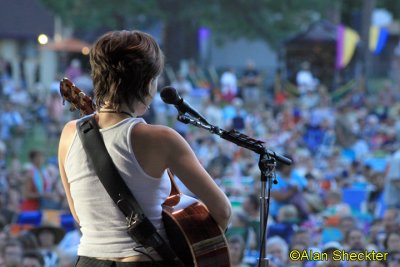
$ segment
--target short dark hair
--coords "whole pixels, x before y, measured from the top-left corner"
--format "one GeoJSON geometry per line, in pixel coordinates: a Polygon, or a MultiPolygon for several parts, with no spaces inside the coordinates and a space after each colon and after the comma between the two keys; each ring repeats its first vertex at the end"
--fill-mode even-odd
{"type": "Polygon", "coordinates": [[[39,155],[43,155],[43,152],[39,150],[34,149],[30,151],[29,152],[29,158],[31,161],[39,155]]]}
{"type": "Polygon", "coordinates": [[[164,65],[164,57],[162,51],[153,37],[146,33],[139,31],[128,31],[124,30],[109,32],[101,36],[96,42],[90,52],[90,57],[91,73],[93,81],[96,104],[98,108],[104,105],[106,101],[110,102],[111,107],[119,111],[122,103],[131,104],[136,100],[143,102],[149,94],[149,83],[162,73],[164,65]]]}

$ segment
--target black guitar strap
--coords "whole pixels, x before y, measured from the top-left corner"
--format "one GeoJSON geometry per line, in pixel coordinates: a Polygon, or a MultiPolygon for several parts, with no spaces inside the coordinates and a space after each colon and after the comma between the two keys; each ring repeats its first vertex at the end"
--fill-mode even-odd
{"type": "Polygon", "coordinates": [[[98,177],[108,193],[127,219],[127,232],[132,239],[146,248],[152,247],[170,266],[184,266],[175,253],[164,239],[159,234],[154,226],[144,214],[142,209],[124,182],[112,160],[105,146],[104,141],[100,133],[98,125],[95,119],[94,115],[89,115],[80,119],[77,123],[78,133],[89,160],[93,166],[98,177]]]}

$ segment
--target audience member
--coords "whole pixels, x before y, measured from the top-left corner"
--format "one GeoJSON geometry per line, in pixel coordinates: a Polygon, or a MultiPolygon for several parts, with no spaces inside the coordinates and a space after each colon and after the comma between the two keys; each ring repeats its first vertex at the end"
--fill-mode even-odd
{"type": "Polygon", "coordinates": [[[247,63],[240,82],[241,82],[241,89],[242,93],[241,93],[245,103],[248,108],[256,108],[258,103],[259,105],[260,103],[260,87],[262,80],[262,78],[254,62],[250,60],[247,63]]]}
{"type": "Polygon", "coordinates": [[[309,62],[304,62],[301,64],[301,68],[296,75],[296,81],[299,91],[300,94],[304,94],[308,92],[309,91],[313,91],[315,90],[317,85],[318,85],[318,81],[313,75],[311,71],[311,66],[309,62]]]}
{"type": "Polygon", "coordinates": [[[22,260],[24,251],[22,245],[18,240],[14,239],[9,239],[11,240],[8,240],[3,249],[3,254],[5,266],[10,267],[20,267],[22,263],[22,260]]]}
{"type": "MultiPolygon", "coordinates": [[[[29,156],[30,164],[26,167],[28,167],[26,174],[27,176],[25,182],[23,186],[23,201],[21,204],[21,210],[25,211],[32,210],[39,210],[41,203],[44,199],[46,192],[46,190],[48,179],[46,176],[47,174],[44,169],[44,156],[42,152],[38,150],[33,150],[29,152],[29,156]]],[[[47,196],[53,193],[49,193],[47,196]]]]}
{"type": "Polygon", "coordinates": [[[171,85],[172,87],[176,89],[178,93],[182,98],[187,98],[185,97],[189,96],[193,89],[192,85],[188,79],[186,79],[186,78],[182,72],[178,72],[176,76],[176,80],[173,81],[171,85]]]}
{"type": "Polygon", "coordinates": [[[248,267],[250,266],[244,263],[243,262],[244,255],[245,249],[245,243],[242,237],[237,235],[233,236],[228,239],[228,244],[230,256],[231,264],[232,267],[248,267]]]}
{"type": "Polygon", "coordinates": [[[271,201],[271,208],[270,212],[274,218],[278,215],[279,208],[286,204],[291,204],[295,205],[299,212],[302,219],[306,219],[309,213],[309,209],[303,195],[303,189],[307,186],[307,181],[304,176],[299,173],[295,167],[294,161],[291,165],[278,164],[277,171],[277,179],[278,183],[272,187],[271,194],[273,201],[271,201]]]}
{"type": "Polygon", "coordinates": [[[75,58],[71,60],[70,64],[66,70],[65,72],[65,76],[72,81],[75,82],[75,79],[81,76],[82,75],[82,71],[81,62],[79,61],[80,60],[75,58]]]}
{"type": "Polygon", "coordinates": [[[39,252],[43,255],[45,263],[45,267],[57,267],[59,262],[59,253],[57,249],[57,246],[65,235],[65,230],[58,226],[54,225],[54,223],[46,222],[42,222],[41,226],[31,229],[32,232],[36,237],[39,243],[39,252]]]}
{"type": "Polygon", "coordinates": [[[400,267],[400,251],[393,251],[388,255],[387,264],[386,266],[389,267],[400,267]]]}
{"type": "Polygon", "coordinates": [[[386,235],[383,245],[384,245],[384,250],[390,253],[396,251],[400,251],[400,233],[396,231],[390,231],[392,232],[387,232],[386,235]]]}
{"type": "Polygon", "coordinates": [[[362,251],[366,249],[366,242],[364,234],[360,229],[356,228],[352,228],[345,233],[344,242],[344,248],[349,251],[352,250],[357,250],[362,251]]]}
{"type": "Polygon", "coordinates": [[[227,68],[225,72],[224,71],[220,79],[221,90],[223,98],[226,102],[230,103],[238,94],[238,84],[237,77],[235,73],[235,70],[231,67],[227,68]]]}
{"type": "MultiPolygon", "coordinates": [[[[281,75],[276,81],[276,102],[262,99],[266,93],[265,83],[260,74],[265,70],[239,67],[237,73],[244,73],[239,85],[235,71],[227,71],[218,77],[216,72],[212,83],[207,81],[206,71],[192,62],[187,76],[190,86],[185,82],[173,84],[182,96],[191,94],[191,88],[204,89],[203,115],[213,124],[227,130],[234,128],[250,136],[266,142],[266,146],[282,154],[290,155],[296,162],[287,168],[277,165],[277,184],[273,184],[270,201],[270,216],[268,220],[269,240],[281,235],[289,249],[310,249],[321,251],[328,240],[339,240],[342,248],[357,251],[361,245],[366,250],[394,251],[387,265],[396,266],[397,258],[399,225],[398,176],[398,147],[400,143],[400,105],[395,104],[400,94],[389,86],[367,90],[360,88],[352,88],[340,99],[324,84],[318,82],[309,69],[306,79],[309,86],[299,83],[300,96],[292,95],[281,75]],[[366,192],[362,203],[350,203],[347,198],[342,198],[344,186],[366,192]],[[349,208],[359,204],[360,210],[349,208]],[[247,105],[250,100],[255,104],[247,105]]],[[[5,247],[9,239],[9,231],[17,220],[20,212],[32,211],[39,212],[46,208],[66,209],[65,196],[59,194],[58,168],[51,164],[46,164],[56,153],[50,144],[44,148],[37,142],[38,135],[46,141],[51,141],[46,134],[46,121],[52,120],[50,131],[54,137],[61,130],[59,121],[65,120],[65,116],[78,117],[78,113],[65,113],[60,98],[51,92],[58,92],[58,80],[52,89],[18,88],[19,81],[14,81],[8,70],[0,71],[0,96],[0,123],[0,227],[4,227],[0,234],[0,252],[5,247]],[[26,163],[27,150],[38,151],[37,147],[47,150],[30,162],[26,163]],[[22,96],[25,91],[30,93],[31,107],[21,109],[14,104],[26,105],[22,96]],[[46,103],[46,96],[54,96],[46,103]]],[[[208,133],[176,121],[176,112],[174,108],[166,105],[159,99],[150,107],[154,114],[145,121],[171,125],[176,124],[179,131],[185,136],[199,158],[236,206],[244,208],[226,235],[240,234],[245,244],[246,263],[252,265],[259,243],[259,202],[258,195],[260,191],[258,155],[220,138],[208,139],[208,133]],[[160,111],[169,113],[165,121],[158,121],[160,111]]],[[[59,267],[70,266],[76,256],[76,242],[80,237],[79,230],[72,230],[53,251],[64,253],[58,255],[59,267]]],[[[284,267],[302,265],[306,267],[316,267],[316,262],[295,262],[269,254],[270,266],[284,267]]],[[[69,69],[67,77],[71,78],[85,91],[91,77],[84,77],[78,62],[74,67],[69,69]],[[78,84],[80,76],[85,83],[78,84]]],[[[31,235],[22,232],[16,237],[22,244],[23,251],[37,246],[31,235]]],[[[326,266],[358,264],[354,263],[329,262],[326,266]]],[[[382,262],[368,262],[367,266],[382,267],[382,262]]],[[[160,88],[168,84],[160,84],[160,88]]]]}
{"type": "Polygon", "coordinates": [[[37,251],[35,250],[26,250],[22,258],[22,267],[45,267],[45,264],[43,256],[37,251]]]}
{"type": "Polygon", "coordinates": [[[266,244],[267,248],[267,257],[270,257],[277,258],[282,266],[287,266],[289,255],[289,248],[287,243],[285,240],[278,236],[274,236],[270,238],[269,237],[266,244]]]}

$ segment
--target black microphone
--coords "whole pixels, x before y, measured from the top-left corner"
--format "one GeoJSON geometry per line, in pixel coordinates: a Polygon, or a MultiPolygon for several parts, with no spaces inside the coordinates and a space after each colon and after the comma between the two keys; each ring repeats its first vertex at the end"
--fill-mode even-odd
{"type": "Polygon", "coordinates": [[[175,105],[175,106],[179,112],[183,114],[187,113],[199,120],[203,123],[208,124],[209,124],[205,118],[188,103],[184,101],[185,100],[181,97],[180,97],[176,89],[170,86],[166,86],[168,87],[164,87],[160,93],[161,99],[166,103],[175,105]]]}

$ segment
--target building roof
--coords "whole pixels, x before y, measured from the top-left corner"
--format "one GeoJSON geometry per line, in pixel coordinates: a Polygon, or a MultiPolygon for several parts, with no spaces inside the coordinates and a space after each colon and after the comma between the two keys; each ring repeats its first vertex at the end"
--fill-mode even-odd
{"type": "Polygon", "coordinates": [[[7,39],[5,38],[26,40],[27,39],[36,39],[39,34],[45,34],[52,37],[54,32],[54,15],[42,4],[40,0],[1,0],[0,17],[0,39],[7,39]]]}
{"type": "Polygon", "coordinates": [[[311,24],[306,30],[297,34],[291,38],[287,39],[285,43],[288,44],[308,43],[311,42],[329,42],[336,43],[336,35],[337,25],[325,20],[321,20],[311,24]]]}

